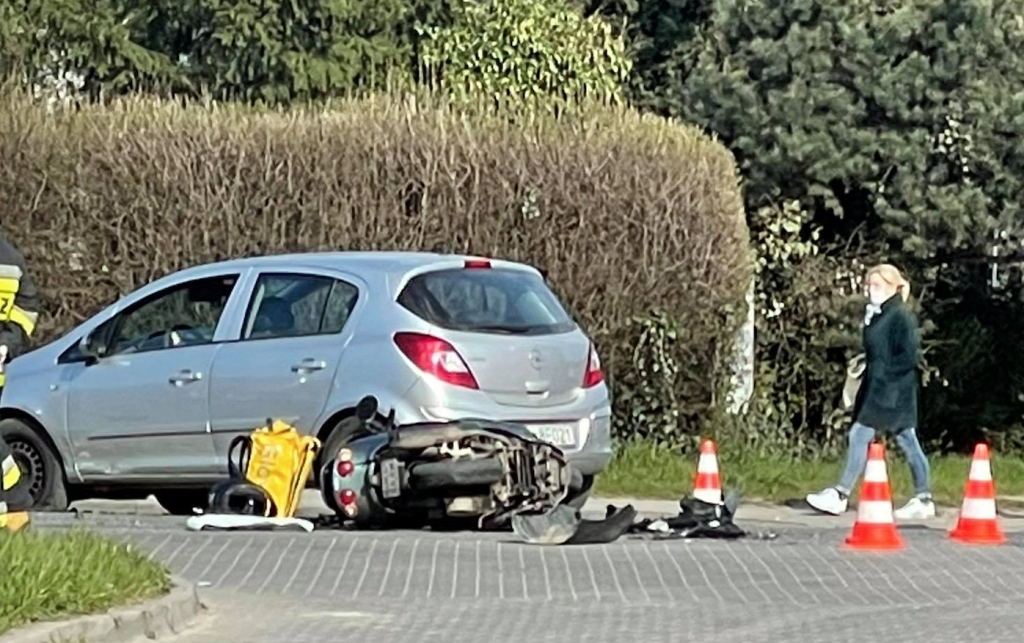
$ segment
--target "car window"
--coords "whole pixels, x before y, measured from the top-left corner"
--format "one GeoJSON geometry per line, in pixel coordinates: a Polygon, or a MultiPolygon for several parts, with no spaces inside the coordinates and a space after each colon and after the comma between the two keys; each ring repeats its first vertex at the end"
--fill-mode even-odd
{"type": "Polygon", "coordinates": [[[201,344],[212,342],[218,324],[238,279],[238,274],[191,281],[158,293],[123,313],[116,319],[111,354],[124,354],[201,344]]]}
{"type": "Polygon", "coordinates": [[[248,339],[279,338],[338,333],[343,329],[354,306],[358,293],[356,287],[342,281],[323,276],[290,274],[262,275],[257,283],[249,308],[243,338],[248,339]]]}
{"type": "Polygon", "coordinates": [[[425,320],[446,329],[479,332],[530,334],[549,334],[567,332],[575,328],[575,323],[543,279],[534,274],[515,270],[483,269],[456,269],[430,272],[414,277],[403,290],[398,300],[401,305],[425,320]]]}
{"type": "Polygon", "coordinates": [[[338,333],[344,328],[355,305],[358,297],[358,289],[351,284],[341,281],[335,281],[328,299],[322,326],[322,333],[338,333]]]}

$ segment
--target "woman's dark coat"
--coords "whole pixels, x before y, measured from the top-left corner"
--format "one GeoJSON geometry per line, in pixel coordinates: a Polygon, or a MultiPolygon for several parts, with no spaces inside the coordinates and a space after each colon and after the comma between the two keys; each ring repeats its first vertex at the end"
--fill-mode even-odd
{"type": "Polygon", "coordinates": [[[854,417],[857,422],[872,428],[895,432],[918,427],[918,363],[920,343],[916,319],[898,294],[881,306],[882,312],[874,316],[864,329],[864,346],[866,357],[866,367],[854,408],[854,417]]]}

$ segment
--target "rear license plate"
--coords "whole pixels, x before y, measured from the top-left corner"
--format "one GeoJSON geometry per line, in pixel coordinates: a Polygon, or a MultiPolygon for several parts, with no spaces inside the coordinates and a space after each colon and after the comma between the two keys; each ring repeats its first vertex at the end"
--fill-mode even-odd
{"type": "Polygon", "coordinates": [[[401,494],[401,487],[400,468],[397,460],[392,458],[381,461],[381,472],[382,494],[385,499],[398,498],[401,494]]]}
{"type": "Polygon", "coordinates": [[[572,448],[576,446],[576,426],[572,424],[552,424],[550,425],[533,425],[529,426],[530,431],[537,437],[542,440],[561,448],[572,448]]]}

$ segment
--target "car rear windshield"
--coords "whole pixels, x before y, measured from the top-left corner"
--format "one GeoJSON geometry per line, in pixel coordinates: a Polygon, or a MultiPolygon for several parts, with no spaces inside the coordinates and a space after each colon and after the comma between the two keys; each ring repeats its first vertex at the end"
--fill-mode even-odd
{"type": "Polygon", "coordinates": [[[398,302],[417,316],[439,327],[451,330],[501,334],[529,334],[534,335],[563,333],[575,330],[576,324],[541,277],[534,274],[516,270],[490,269],[452,269],[431,272],[413,277],[400,295],[398,302]]]}

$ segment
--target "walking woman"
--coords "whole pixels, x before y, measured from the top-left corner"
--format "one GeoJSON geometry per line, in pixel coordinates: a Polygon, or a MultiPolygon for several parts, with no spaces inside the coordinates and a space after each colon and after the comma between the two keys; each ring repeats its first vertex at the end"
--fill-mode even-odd
{"type": "Polygon", "coordinates": [[[821,512],[836,515],[846,512],[849,496],[865,468],[870,444],[879,430],[894,434],[910,465],[916,495],[903,507],[894,512],[896,519],[924,519],[936,516],[929,480],[929,464],[916,435],[918,415],[918,358],[920,345],[916,320],[906,304],[910,293],[909,284],[899,270],[892,265],[884,264],[872,268],[867,274],[869,301],[866,312],[863,337],[866,365],[854,407],[854,422],[850,432],[846,466],[838,485],[807,496],[808,505],[821,512]]]}

